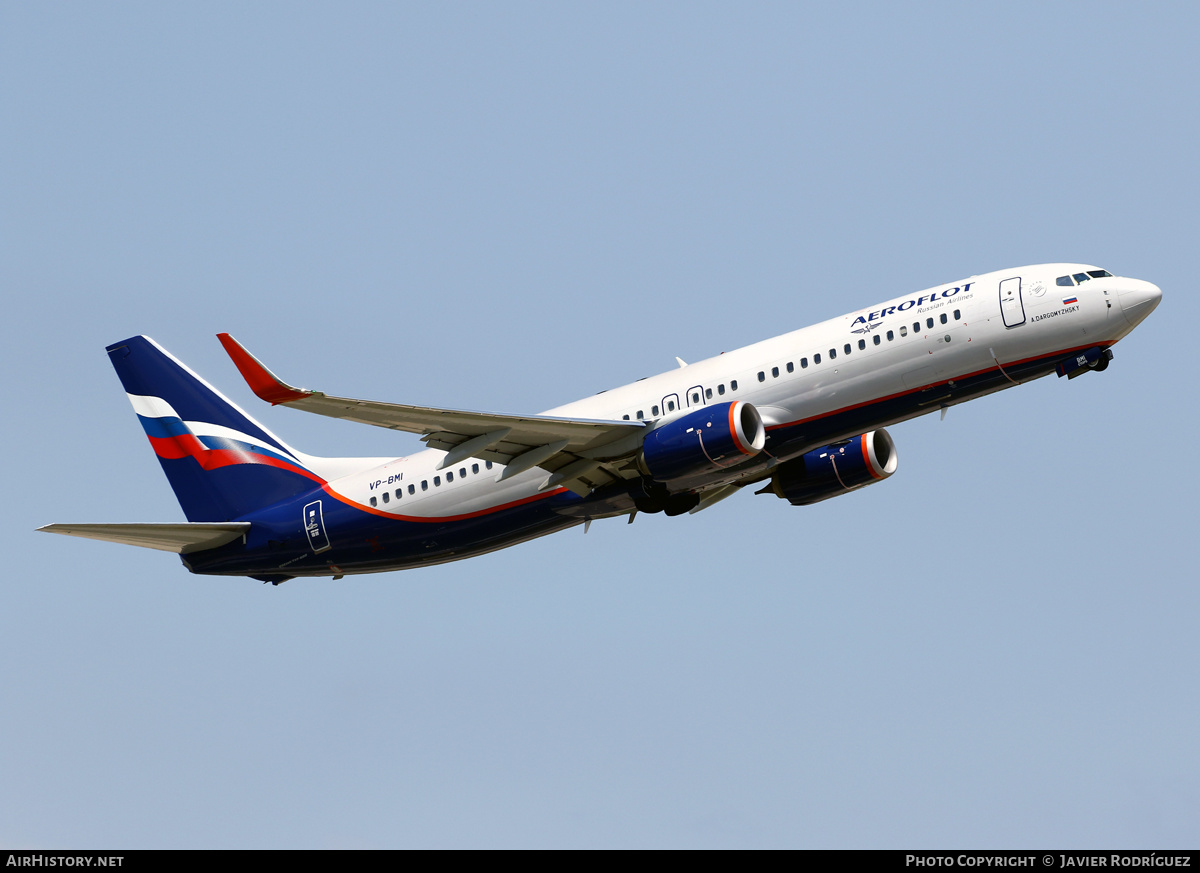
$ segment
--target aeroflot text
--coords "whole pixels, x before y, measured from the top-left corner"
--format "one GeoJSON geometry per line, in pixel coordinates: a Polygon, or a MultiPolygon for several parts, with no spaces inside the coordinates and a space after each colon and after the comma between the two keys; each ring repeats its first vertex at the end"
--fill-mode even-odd
{"type": "Polygon", "coordinates": [[[973,283],[967,283],[962,286],[957,286],[928,295],[923,295],[917,298],[904,301],[896,306],[891,306],[859,316],[851,323],[852,327],[861,323],[865,324],[885,317],[896,312],[903,312],[914,307],[918,307],[937,300],[951,297],[961,292],[967,292],[973,283]]]}

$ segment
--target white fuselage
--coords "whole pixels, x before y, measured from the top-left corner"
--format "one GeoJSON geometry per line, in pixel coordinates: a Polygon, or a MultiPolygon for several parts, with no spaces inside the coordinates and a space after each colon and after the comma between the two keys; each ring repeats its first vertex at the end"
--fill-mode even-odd
{"type": "MultiPolygon", "coordinates": [[[[910,294],[551,409],[545,415],[584,419],[640,419],[660,424],[712,403],[742,399],[755,405],[769,433],[917,392],[997,368],[1006,378],[975,397],[1022,381],[1006,374],[1022,362],[1093,346],[1108,347],[1129,333],[1158,301],[1159,289],[1141,280],[1104,276],[1069,285],[1056,284],[1060,277],[1104,272],[1081,264],[1047,264],[988,273],[910,294]]],[[[462,516],[536,495],[549,474],[537,468],[497,483],[500,467],[471,459],[448,470],[435,469],[446,453],[431,449],[331,482],[328,487],[347,501],[367,508],[375,496],[375,511],[422,519],[462,516]]],[[[888,410],[869,427],[880,427],[972,398],[947,396],[888,410]]],[[[858,420],[853,433],[821,432],[830,441],[866,431],[858,420]]],[[[764,478],[761,469],[740,472],[741,478],[764,478]]],[[[815,447],[795,444],[788,455],[815,447]]]]}

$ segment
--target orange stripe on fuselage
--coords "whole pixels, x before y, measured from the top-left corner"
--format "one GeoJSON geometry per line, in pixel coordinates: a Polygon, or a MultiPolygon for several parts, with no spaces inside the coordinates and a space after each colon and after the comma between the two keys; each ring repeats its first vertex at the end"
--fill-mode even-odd
{"type": "Polygon", "coordinates": [[[424,523],[456,521],[471,519],[530,503],[566,492],[568,489],[562,487],[549,491],[528,496],[528,497],[473,512],[448,516],[410,516],[386,511],[360,503],[336,491],[329,484],[324,484],[321,489],[340,502],[357,509],[381,517],[394,520],[424,523]]]}
{"type": "MultiPolygon", "coordinates": [[[[993,366],[930,383],[919,387],[875,398],[805,418],[768,426],[766,431],[773,431],[806,423],[911,394],[913,394],[954,381],[966,379],[989,372],[1000,372],[998,367],[993,366]]],[[[1100,342],[1071,348],[1006,363],[1005,368],[1060,355],[1067,355],[1085,349],[1095,347],[1106,348],[1116,344],[1113,342],[1100,342]]]]}

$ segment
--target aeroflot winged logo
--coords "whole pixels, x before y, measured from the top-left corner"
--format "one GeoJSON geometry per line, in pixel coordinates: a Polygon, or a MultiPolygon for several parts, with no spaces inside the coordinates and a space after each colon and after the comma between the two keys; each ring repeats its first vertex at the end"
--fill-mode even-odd
{"type": "Polygon", "coordinates": [[[923,307],[932,303],[950,298],[962,293],[966,294],[973,283],[969,282],[960,286],[955,286],[930,294],[907,300],[897,305],[886,307],[857,316],[851,323],[852,332],[858,334],[866,334],[880,327],[882,319],[897,312],[904,312],[915,307],[923,307]]]}

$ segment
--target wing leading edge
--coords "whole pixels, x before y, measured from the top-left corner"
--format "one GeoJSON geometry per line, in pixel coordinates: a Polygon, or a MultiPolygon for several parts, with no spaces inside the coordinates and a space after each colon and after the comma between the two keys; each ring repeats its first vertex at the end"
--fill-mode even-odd
{"type": "Polygon", "coordinates": [[[634,475],[633,457],[647,432],[645,422],[559,418],[551,416],[509,415],[408,405],[331,396],[322,392],[298,388],[283,382],[227,332],[217,336],[253,392],[264,401],[322,415],[420,435],[429,447],[446,451],[439,470],[473,456],[505,465],[498,478],[502,480],[538,466],[551,474],[542,488],[565,487],[583,495],[618,478],[634,475]]]}

